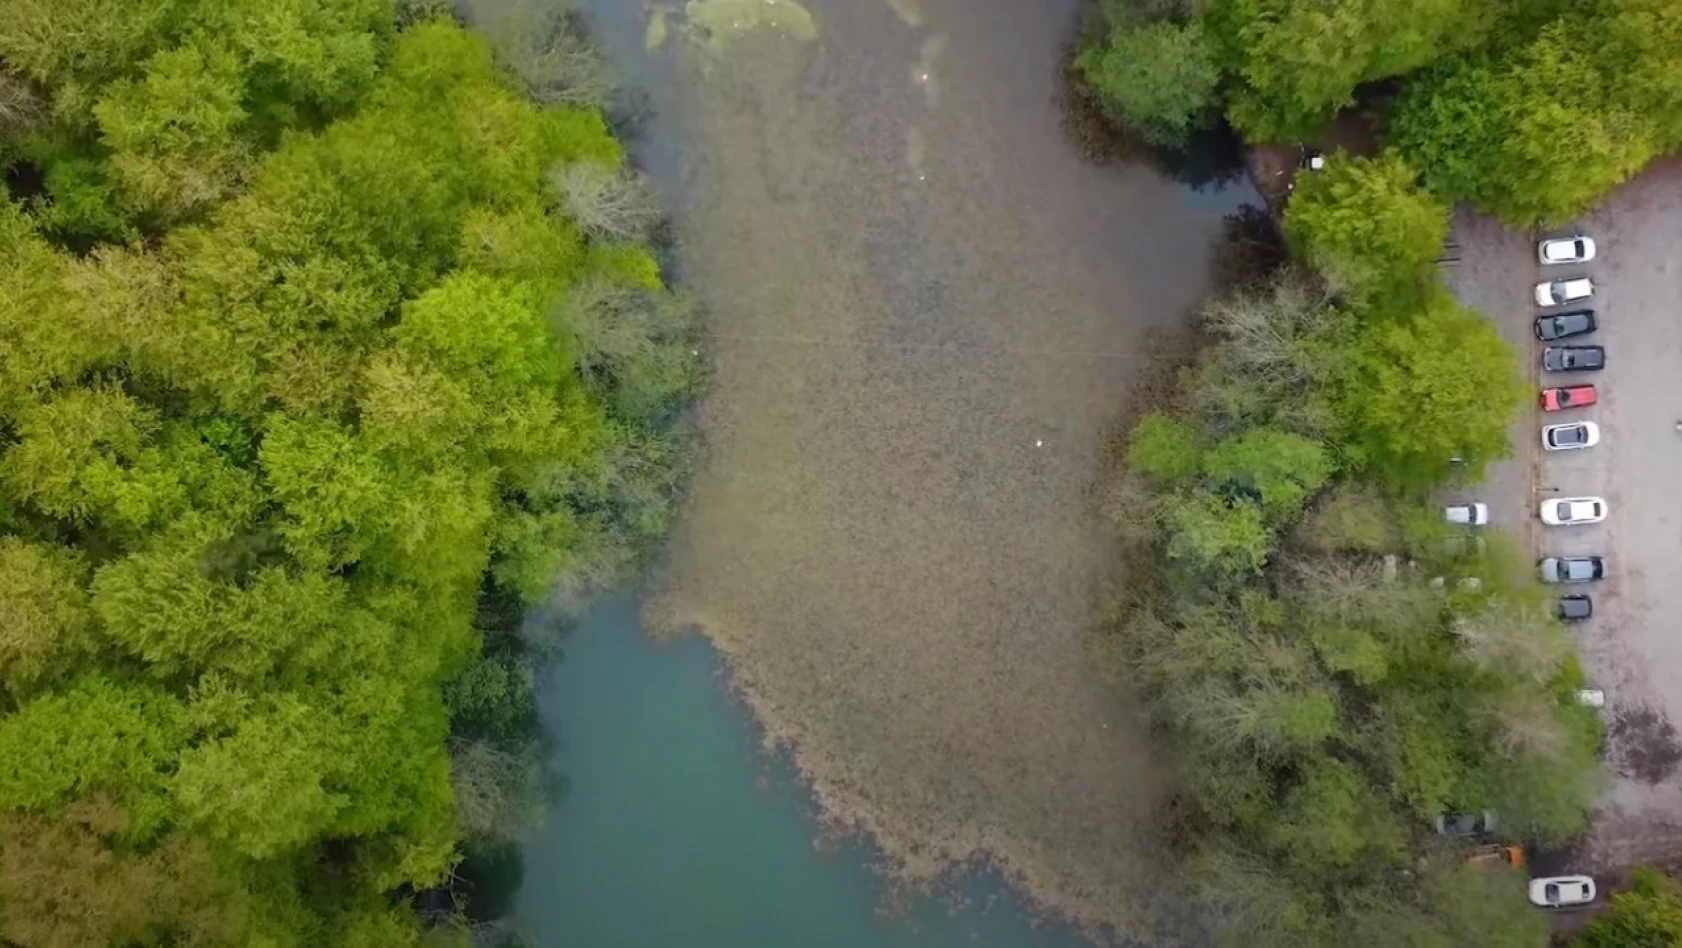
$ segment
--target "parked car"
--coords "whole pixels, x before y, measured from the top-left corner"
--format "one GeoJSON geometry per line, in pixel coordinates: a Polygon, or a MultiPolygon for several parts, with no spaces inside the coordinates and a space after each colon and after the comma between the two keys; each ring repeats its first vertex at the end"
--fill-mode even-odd
{"type": "Polygon", "coordinates": [[[1597,403],[1597,393],[1593,385],[1579,385],[1543,389],[1540,395],[1541,408],[1545,411],[1556,411],[1589,406],[1597,403]]]}
{"type": "Polygon", "coordinates": [[[1605,575],[1604,558],[1599,556],[1568,556],[1564,557],[1548,557],[1537,561],[1542,582],[1553,584],[1573,584],[1594,582],[1603,579],[1605,575]]]}
{"type": "Polygon", "coordinates": [[[1588,309],[1584,309],[1537,317],[1534,324],[1535,335],[1540,341],[1551,341],[1591,333],[1599,327],[1595,311],[1588,309]]]}
{"type": "Polygon", "coordinates": [[[1493,811],[1475,812],[1447,812],[1437,817],[1434,823],[1435,831],[1442,835],[1468,837],[1486,835],[1493,832],[1497,825],[1497,814],[1493,811]]]}
{"type": "Polygon", "coordinates": [[[1582,525],[1598,523],[1604,520],[1607,514],[1607,506],[1604,499],[1596,497],[1549,499],[1542,502],[1539,511],[1542,521],[1549,525],[1582,525]]]}
{"type": "Polygon", "coordinates": [[[1536,878],[1529,883],[1529,899],[1535,905],[1546,908],[1553,908],[1583,905],[1593,902],[1596,896],[1596,885],[1591,877],[1578,875],[1536,878]]]}
{"type": "Polygon", "coordinates": [[[1593,609],[1591,596],[1584,594],[1572,594],[1559,597],[1556,603],[1556,617],[1562,621],[1582,621],[1591,617],[1593,609]]]}
{"type": "Polygon", "coordinates": [[[1605,367],[1605,355],[1604,348],[1600,346],[1554,346],[1543,349],[1542,366],[1545,371],[1560,372],[1587,371],[1598,371],[1605,367]]]}
{"type": "Polygon", "coordinates": [[[1535,302],[1542,307],[1550,307],[1589,297],[1593,294],[1595,287],[1591,279],[1585,278],[1566,279],[1538,283],[1535,288],[1535,302]]]}
{"type": "Polygon", "coordinates": [[[1601,689],[1579,689],[1576,693],[1576,699],[1578,704],[1586,707],[1601,708],[1605,707],[1605,692],[1601,689]]]}
{"type": "Polygon", "coordinates": [[[1496,867],[1522,868],[1525,864],[1525,854],[1522,847],[1514,845],[1491,845],[1476,848],[1466,856],[1465,862],[1467,866],[1475,868],[1496,867]]]}
{"type": "Polygon", "coordinates": [[[1546,425],[1541,432],[1544,450],[1572,450],[1592,447],[1600,442],[1600,430],[1595,422],[1589,421],[1546,425]]]}
{"type": "Polygon", "coordinates": [[[1445,521],[1452,524],[1475,526],[1486,525],[1489,521],[1489,513],[1487,504],[1479,502],[1470,502],[1447,505],[1443,508],[1445,521]]]}
{"type": "Polygon", "coordinates": [[[1541,264],[1552,265],[1592,262],[1596,254],[1596,246],[1592,238],[1578,235],[1573,237],[1548,239],[1540,242],[1538,246],[1538,257],[1541,264]]]}

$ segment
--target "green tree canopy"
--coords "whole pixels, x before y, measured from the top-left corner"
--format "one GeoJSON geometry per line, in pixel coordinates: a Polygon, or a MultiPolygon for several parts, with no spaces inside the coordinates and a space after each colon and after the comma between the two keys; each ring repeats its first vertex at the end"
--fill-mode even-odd
{"type": "Polygon", "coordinates": [[[1323,171],[1301,176],[1285,215],[1285,231],[1297,249],[1331,284],[1362,303],[1383,308],[1416,303],[1428,282],[1435,279],[1431,264],[1441,255],[1449,224],[1449,208],[1421,189],[1412,170],[1392,151],[1373,159],[1334,156],[1323,171]]]}
{"type": "Polygon", "coordinates": [[[1075,63],[1106,107],[1114,111],[1117,117],[1155,145],[1181,146],[1193,130],[1210,122],[1216,106],[1220,71],[1215,49],[1200,24],[1161,21],[1138,27],[1117,26],[1107,42],[1091,45],[1080,54],[1075,63]]]}
{"type": "Polygon", "coordinates": [[[1271,0],[1219,0],[1210,6],[1208,21],[1223,43],[1226,68],[1238,81],[1228,111],[1235,126],[1255,141],[1277,141],[1313,135],[1351,102],[1358,84],[1414,71],[1456,50],[1470,48],[1483,37],[1496,18],[1500,5],[1492,0],[1271,0]]]}
{"type": "Polygon", "coordinates": [[[1507,428],[1513,412],[1527,394],[1513,353],[1486,318],[1460,306],[1442,290],[1429,295],[1424,307],[1405,319],[1358,321],[1348,329],[1347,354],[1335,370],[1336,412],[1345,429],[1349,452],[1389,482],[1413,488],[1429,484],[1448,474],[1454,457],[1462,458],[1468,471],[1478,472],[1485,463],[1507,456],[1507,428]]]}
{"type": "Polygon", "coordinates": [[[682,463],[681,437],[658,426],[696,380],[688,308],[671,298],[646,247],[585,232],[551,181],[579,161],[623,178],[622,153],[598,111],[537,107],[507,83],[484,40],[443,19],[395,32],[388,0],[175,0],[159,3],[24,3],[0,24],[0,54],[52,101],[40,124],[7,128],[0,157],[34,164],[45,193],[0,205],[0,424],[0,784],[0,940],[21,945],[416,945],[424,932],[405,895],[448,884],[465,848],[505,845],[536,789],[536,768],[487,765],[532,758],[531,650],[518,635],[520,612],[559,584],[587,592],[616,577],[663,526],[682,463]],[[640,310],[604,306],[591,321],[556,318],[576,300],[629,297],[640,310]]]}

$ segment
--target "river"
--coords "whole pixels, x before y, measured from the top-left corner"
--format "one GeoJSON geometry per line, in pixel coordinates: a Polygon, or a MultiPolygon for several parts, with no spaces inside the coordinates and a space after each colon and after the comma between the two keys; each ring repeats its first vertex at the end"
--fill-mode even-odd
{"type": "Polygon", "coordinates": [[[1081,160],[1060,129],[1059,61],[1079,0],[705,0],[682,8],[600,0],[592,11],[624,77],[650,104],[634,149],[673,211],[678,280],[705,305],[712,384],[698,411],[707,449],[675,534],[638,607],[615,601],[585,620],[545,689],[545,712],[573,787],[531,847],[517,913],[546,946],[720,946],[1067,943],[1069,929],[1029,927],[1010,896],[983,914],[1003,877],[1042,911],[1092,930],[1146,941],[1175,928],[1181,900],[1166,882],[1159,810],[1172,778],[1132,696],[1093,675],[1084,649],[1111,570],[1092,491],[1106,443],[1162,331],[1178,329],[1207,286],[1208,249],[1235,194],[1191,192],[1142,167],[1097,167],[1081,160]],[[967,909],[917,899],[881,920],[888,880],[939,885],[967,909]],[[824,854],[813,840],[839,830],[866,841],[824,854]],[[951,880],[955,865],[988,871],[951,880]]]}

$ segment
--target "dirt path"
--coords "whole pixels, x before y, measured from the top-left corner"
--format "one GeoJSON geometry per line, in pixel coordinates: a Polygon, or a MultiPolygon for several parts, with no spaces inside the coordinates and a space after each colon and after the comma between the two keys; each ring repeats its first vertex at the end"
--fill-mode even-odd
{"type": "Polygon", "coordinates": [[[809,43],[769,30],[731,40],[720,59],[680,42],[665,47],[680,81],[655,103],[680,130],[679,253],[686,281],[709,305],[716,381],[701,413],[709,448],[649,613],[659,626],[702,628],[730,658],[746,697],[776,739],[790,742],[819,796],[836,819],[873,833],[905,872],[924,877],[968,859],[995,858],[1044,903],[1085,921],[1139,934],[1151,927],[1164,893],[1152,817],[1163,786],[1136,705],[1091,674],[1081,644],[1093,618],[1107,553],[1087,497],[1102,446],[1149,351],[1148,331],[1178,325],[1204,289],[1207,250],[1227,201],[1190,196],[1143,170],[1106,171],[1083,165],[1060,137],[1055,99],[1059,47],[1075,15],[1073,2],[837,3],[812,5],[819,36],[809,43]]]}

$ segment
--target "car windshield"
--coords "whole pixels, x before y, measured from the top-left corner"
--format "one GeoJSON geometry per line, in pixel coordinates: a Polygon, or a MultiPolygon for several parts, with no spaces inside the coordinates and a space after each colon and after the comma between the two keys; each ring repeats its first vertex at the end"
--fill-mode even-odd
{"type": "Polygon", "coordinates": [[[1555,884],[1550,883],[1545,886],[1545,898],[1550,902],[1555,902],[1559,901],[1560,895],[1560,888],[1555,884]]]}

